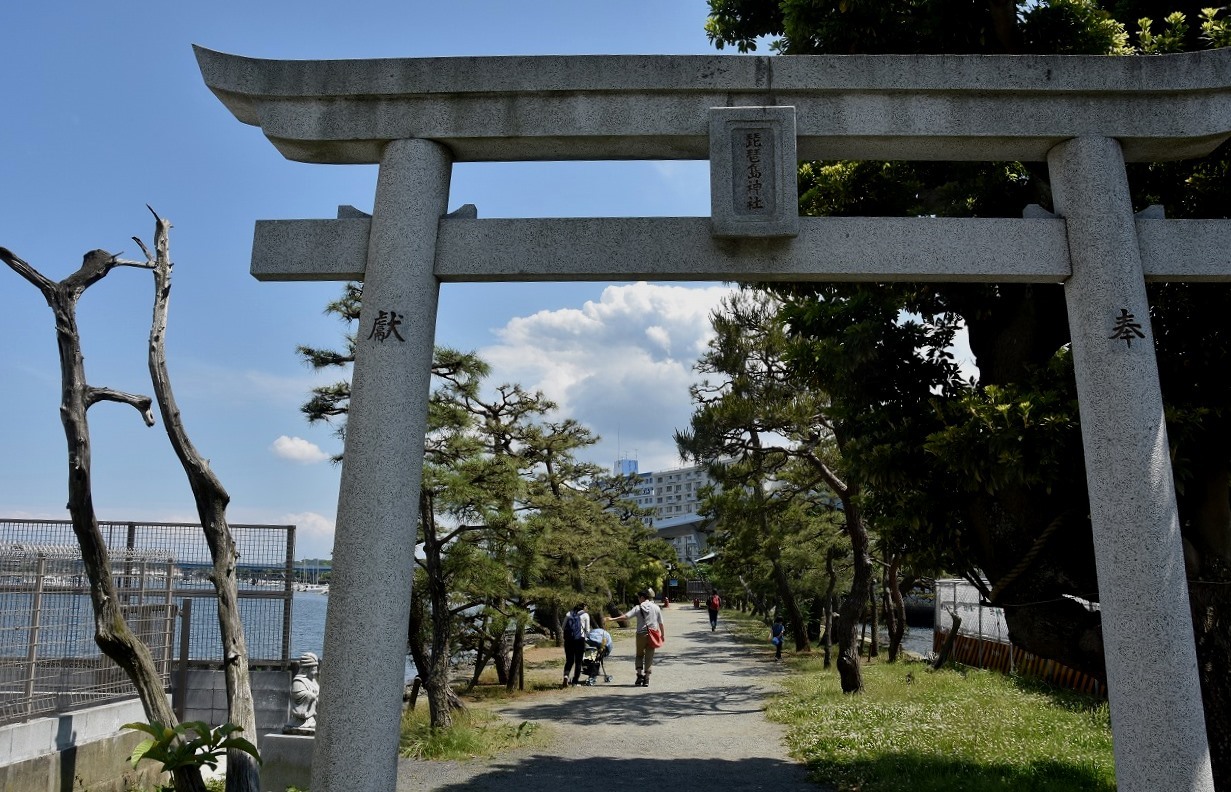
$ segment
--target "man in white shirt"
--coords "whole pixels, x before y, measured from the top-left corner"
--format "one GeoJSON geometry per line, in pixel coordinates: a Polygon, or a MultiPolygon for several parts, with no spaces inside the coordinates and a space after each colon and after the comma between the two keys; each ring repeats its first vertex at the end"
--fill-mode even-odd
{"type": "Polygon", "coordinates": [[[652,600],[652,592],[647,588],[638,593],[639,604],[617,618],[623,621],[636,616],[636,652],[635,667],[637,674],[635,686],[648,686],[651,672],[655,646],[651,639],[650,630],[656,631],[661,640],[665,641],[665,630],[660,609],[652,600]]]}

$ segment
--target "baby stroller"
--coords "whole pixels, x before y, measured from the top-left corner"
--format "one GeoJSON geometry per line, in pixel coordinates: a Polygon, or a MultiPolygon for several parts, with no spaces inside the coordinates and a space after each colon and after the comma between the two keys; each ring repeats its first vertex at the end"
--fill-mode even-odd
{"type": "Polygon", "coordinates": [[[585,683],[588,687],[595,685],[599,676],[603,676],[604,682],[610,683],[612,678],[605,670],[605,657],[611,653],[611,639],[609,634],[601,630],[594,630],[587,639],[581,662],[582,673],[588,678],[585,683]]]}

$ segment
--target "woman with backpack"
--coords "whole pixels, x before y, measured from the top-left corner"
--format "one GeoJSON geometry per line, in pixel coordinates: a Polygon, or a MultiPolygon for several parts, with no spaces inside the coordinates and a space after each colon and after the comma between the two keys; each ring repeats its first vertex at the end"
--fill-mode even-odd
{"type": "Polygon", "coordinates": [[[561,687],[568,687],[570,683],[569,676],[570,670],[574,671],[570,684],[577,685],[580,677],[586,637],[590,632],[590,619],[584,602],[580,602],[566,615],[563,626],[563,633],[565,656],[565,663],[561,687]]]}

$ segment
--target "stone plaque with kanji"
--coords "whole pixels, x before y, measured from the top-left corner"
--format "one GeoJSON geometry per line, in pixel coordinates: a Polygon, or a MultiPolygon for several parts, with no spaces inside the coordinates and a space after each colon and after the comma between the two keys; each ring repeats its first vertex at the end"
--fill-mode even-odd
{"type": "Polygon", "coordinates": [[[720,237],[793,237],[799,234],[797,179],[795,107],[734,107],[710,109],[711,222],[713,235],[720,237]]]}

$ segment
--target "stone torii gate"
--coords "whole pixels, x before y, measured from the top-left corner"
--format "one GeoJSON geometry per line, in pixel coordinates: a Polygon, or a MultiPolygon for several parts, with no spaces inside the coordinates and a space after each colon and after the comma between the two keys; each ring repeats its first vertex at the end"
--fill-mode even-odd
{"type": "Polygon", "coordinates": [[[240,121],[257,126],[288,159],[317,163],[380,163],[373,216],[257,223],[251,271],[259,280],[364,280],[364,292],[340,493],[320,711],[311,788],[320,792],[394,790],[397,779],[397,736],[426,413],[439,283],[464,281],[723,280],[967,281],[1064,283],[1071,330],[1100,589],[1117,779],[1121,791],[1213,790],[1173,485],[1145,287],[1147,280],[1231,281],[1231,221],[1166,221],[1157,210],[1133,216],[1123,163],[1200,157],[1231,136],[1231,50],[1135,58],[1052,56],[858,56],[836,57],[651,56],[517,57],[311,61],[255,60],[197,48],[206,84],[240,121]],[[445,215],[453,161],[709,158],[711,165],[711,218],[542,219],[478,220],[472,211],[445,215]],[[798,218],[794,173],[800,159],[1017,160],[1047,162],[1057,215],[1028,210],[1023,219],[798,218]]]}

